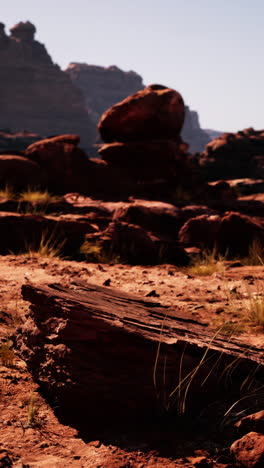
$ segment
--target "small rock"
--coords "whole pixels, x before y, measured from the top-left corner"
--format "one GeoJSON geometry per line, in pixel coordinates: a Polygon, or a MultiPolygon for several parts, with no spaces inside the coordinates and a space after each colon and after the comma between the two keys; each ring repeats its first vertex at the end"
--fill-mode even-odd
{"type": "Polygon", "coordinates": [[[240,439],[236,441],[231,445],[230,450],[236,461],[238,465],[247,468],[263,468],[264,464],[264,435],[254,432],[250,432],[244,436],[240,439]]]}
{"type": "Polygon", "coordinates": [[[101,446],[101,442],[98,440],[94,440],[96,441],[91,441],[86,445],[91,446],[97,448],[99,448],[101,446]]]}
{"type": "Polygon", "coordinates": [[[146,296],[144,297],[160,297],[160,295],[155,291],[157,290],[152,290],[144,295],[146,296]]]}
{"type": "Polygon", "coordinates": [[[110,286],[111,282],[111,279],[109,278],[107,279],[103,282],[104,287],[105,286],[110,286]]]}
{"type": "Polygon", "coordinates": [[[249,432],[253,431],[262,434],[264,434],[264,410],[259,411],[259,412],[245,416],[239,421],[235,424],[235,426],[238,430],[239,434],[243,435],[249,432]]]}

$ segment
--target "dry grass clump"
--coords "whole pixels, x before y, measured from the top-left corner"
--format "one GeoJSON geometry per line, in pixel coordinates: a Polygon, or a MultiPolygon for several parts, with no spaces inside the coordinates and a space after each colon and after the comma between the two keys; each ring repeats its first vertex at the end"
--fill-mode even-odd
{"type": "Polygon", "coordinates": [[[11,341],[7,341],[3,343],[2,343],[0,347],[0,355],[1,361],[3,366],[10,367],[14,365],[15,358],[15,354],[13,349],[12,347],[12,343],[11,341]]]}
{"type": "Polygon", "coordinates": [[[30,258],[34,257],[63,258],[63,248],[65,244],[66,240],[60,240],[56,238],[54,234],[46,233],[48,232],[43,232],[40,240],[39,245],[28,245],[26,251],[22,254],[29,256],[30,258]]]}
{"type": "Polygon", "coordinates": [[[13,188],[11,186],[7,185],[4,187],[0,188],[0,198],[4,198],[9,200],[10,199],[14,199],[15,197],[15,192],[13,188]]]}
{"type": "Polygon", "coordinates": [[[56,196],[52,195],[47,191],[49,190],[40,190],[28,188],[28,189],[19,194],[19,198],[18,196],[19,201],[23,201],[31,203],[38,203],[47,204],[58,200],[59,198],[56,196]]]}
{"type": "Polygon", "coordinates": [[[27,423],[28,427],[33,427],[36,425],[37,421],[38,412],[39,408],[36,402],[36,395],[32,392],[29,400],[27,414],[27,423]]]}
{"type": "Polygon", "coordinates": [[[244,300],[243,304],[247,313],[248,319],[255,324],[264,328],[264,284],[262,284],[262,287],[258,287],[256,291],[255,292],[251,292],[248,290],[247,296],[244,300]]]}
{"type": "Polygon", "coordinates": [[[264,247],[262,243],[257,239],[255,239],[252,243],[249,248],[248,256],[242,260],[243,265],[255,266],[259,266],[264,265],[264,247]]]}
{"type": "Polygon", "coordinates": [[[202,276],[211,275],[216,272],[223,272],[225,269],[224,265],[225,257],[218,253],[216,247],[210,251],[206,250],[201,253],[194,261],[192,265],[187,269],[189,274],[194,275],[198,275],[202,276]]]}
{"type": "Polygon", "coordinates": [[[80,253],[85,256],[85,257],[88,262],[97,263],[120,263],[121,261],[120,257],[110,251],[109,252],[105,250],[103,246],[97,242],[95,242],[85,241],[82,245],[80,249],[80,253]]]}

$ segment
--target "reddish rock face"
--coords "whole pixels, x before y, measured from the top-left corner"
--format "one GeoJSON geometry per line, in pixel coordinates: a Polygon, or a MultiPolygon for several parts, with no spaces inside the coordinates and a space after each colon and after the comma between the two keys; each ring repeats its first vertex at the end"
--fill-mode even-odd
{"type": "Polygon", "coordinates": [[[179,240],[183,245],[188,246],[195,246],[201,248],[213,248],[216,241],[216,237],[219,227],[221,220],[220,215],[209,215],[205,214],[190,219],[184,224],[179,233],[179,240]]]}
{"type": "Polygon", "coordinates": [[[105,231],[101,233],[93,235],[86,235],[87,242],[94,242],[97,246],[101,247],[104,253],[127,263],[130,264],[152,265],[162,263],[171,263],[181,265],[187,265],[189,260],[188,256],[179,245],[176,239],[163,238],[163,237],[148,231],[139,226],[117,221],[112,221],[105,231]]]}
{"type": "Polygon", "coordinates": [[[28,158],[38,163],[45,175],[45,179],[48,186],[56,192],[84,191],[88,182],[87,178],[89,173],[89,168],[91,164],[83,150],[77,147],[79,137],[75,135],[61,135],[61,136],[39,141],[31,145],[26,149],[25,154],[28,158]]]}
{"type": "Polygon", "coordinates": [[[153,140],[154,141],[126,142],[117,142],[109,144],[105,144],[100,148],[99,152],[102,158],[113,166],[126,167],[138,167],[139,175],[141,166],[145,163],[150,169],[149,165],[154,165],[160,168],[173,162],[180,150],[180,144],[171,140],[161,140],[157,141],[153,140]]]}
{"type": "Polygon", "coordinates": [[[234,425],[238,428],[239,433],[243,435],[249,432],[253,431],[264,435],[264,410],[263,410],[256,413],[248,415],[243,418],[237,423],[234,425]]]}
{"type": "Polygon", "coordinates": [[[181,222],[181,213],[179,209],[172,205],[160,202],[149,202],[139,201],[130,205],[124,204],[124,206],[118,208],[115,212],[113,218],[114,221],[121,221],[140,226],[152,232],[162,235],[171,235],[176,239],[181,222]]]}
{"type": "Polygon", "coordinates": [[[223,217],[217,216],[212,216],[204,215],[189,219],[182,228],[179,233],[179,240],[186,246],[193,246],[210,249],[216,247],[224,254],[246,256],[254,240],[258,240],[264,244],[264,224],[262,219],[248,216],[233,212],[228,212],[223,217]]]}
{"type": "Polygon", "coordinates": [[[104,113],[98,125],[98,128],[103,140],[107,143],[118,141],[120,142],[152,140],[159,139],[177,139],[182,129],[184,118],[184,102],[181,96],[178,92],[160,85],[152,85],[136,93],[119,103],[115,105],[104,113]]]}
{"type": "Polygon", "coordinates": [[[250,432],[240,439],[234,442],[230,448],[231,452],[239,466],[246,468],[263,468],[264,464],[264,435],[254,432],[250,432]]]}
{"type": "Polygon", "coordinates": [[[214,140],[207,145],[205,150],[200,157],[200,164],[210,180],[222,178],[243,178],[247,177],[260,178],[264,178],[264,130],[256,131],[250,128],[234,134],[230,133],[225,133],[218,138],[214,140]]]}
{"type": "Polygon", "coordinates": [[[244,256],[248,255],[249,248],[256,239],[264,246],[264,221],[260,218],[256,218],[240,214],[241,213],[229,212],[222,218],[217,235],[217,243],[220,249],[223,253],[227,252],[231,255],[235,255],[244,256]]]}
{"type": "Polygon", "coordinates": [[[0,186],[3,187],[8,185],[18,189],[28,186],[32,187],[36,187],[40,185],[42,181],[41,169],[39,165],[35,162],[28,159],[17,155],[6,155],[2,154],[0,157],[0,186]]]}

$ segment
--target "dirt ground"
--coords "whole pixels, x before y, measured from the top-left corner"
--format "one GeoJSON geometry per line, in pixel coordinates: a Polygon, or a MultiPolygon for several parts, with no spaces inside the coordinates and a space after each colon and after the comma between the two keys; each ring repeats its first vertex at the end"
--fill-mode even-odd
{"type": "MultiPolygon", "coordinates": [[[[145,267],[137,266],[95,264],[37,257],[13,256],[0,257],[0,340],[4,343],[24,320],[29,306],[21,297],[21,286],[26,282],[40,283],[57,282],[66,285],[78,279],[100,285],[107,284],[111,287],[150,298],[157,302],[174,307],[178,311],[206,324],[213,329],[220,329],[227,334],[234,333],[241,340],[253,346],[264,347],[264,330],[252,318],[251,298],[257,298],[264,294],[264,266],[239,266],[234,263],[227,263],[218,271],[209,276],[197,276],[184,269],[169,265],[145,267]]],[[[0,364],[0,467],[30,468],[91,467],[111,468],[132,467],[136,468],[153,467],[201,467],[232,468],[232,463],[224,451],[217,455],[217,450],[204,440],[189,444],[189,449],[182,453],[179,440],[173,443],[180,446],[177,455],[164,457],[159,450],[153,450],[144,439],[133,445],[126,444],[125,435],[122,443],[108,444],[98,440],[83,441],[78,435],[76,430],[59,422],[51,408],[38,390],[38,386],[32,379],[23,361],[16,355],[12,366],[0,364]]],[[[166,445],[166,434],[162,434],[164,441],[166,445]]]]}

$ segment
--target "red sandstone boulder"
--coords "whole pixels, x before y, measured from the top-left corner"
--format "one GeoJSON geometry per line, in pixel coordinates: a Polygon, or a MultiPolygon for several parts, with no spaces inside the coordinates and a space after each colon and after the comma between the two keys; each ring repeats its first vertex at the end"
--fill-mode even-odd
{"type": "Polygon", "coordinates": [[[264,246],[264,223],[262,219],[248,216],[233,212],[229,212],[222,217],[216,215],[212,216],[204,215],[189,219],[182,228],[179,233],[179,241],[186,246],[193,246],[210,249],[217,247],[222,253],[232,255],[244,256],[248,255],[249,248],[256,239],[264,246]]]}
{"type": "Polygon", "coordinates": [[[259,241],[264,247],[264,220],[260,218],[256,218],[244,215],[234,212],[227,213],[222,219],[217,234],[216,242],[219,248],[223,253],[228,252],[232,255],[247,256],[249,248],[255,240],[259,241]]]}
{"type": "Polygon", "coordinates": [[[236,427],[241,435],[243,435],[249,432],[253,431],[264,435],[264,410],[263,410],[256,413],[248,415],[243,418],[235,424],[236,427]]]}
{"type": "Polygon", "coordinates": [[[62,135],[60,136],[47,139],[34,143],[27,148],[25,153],[28,158],[38,163],[44,172],[48,187],[49,187],[54,191],[65,192],[78,191],[83,192],[88,184],[87,178],[91,164],[88,159],[84,151],[76,146],[79,140],[79,137],[75,135],[62,135]]]}
{"type": "Polygon", "coordinates": [[[173,90],[160,85],[152,85],[136,93],[110,108],[103,114],[99,123],[98,128],[103,140],[107,143],[118,141],[120,142],[152,140],[159,139],[177,139],[183,126],[184,116],[184,103],[180,94],[173,90]]]}
{"type": "Polygon", "coordinates": [[[57,250],[67,256],[79,255],[79,249],[82,244],[87,233],[91,233],[97,231],[90,219],[80,219],[74,215],[57,217],[46,217],[34,215],[24,215],[16,213],[0,213],[0,255],[5,255],[11,252],[15,253],[33,251],[38,250],[41,245],[51,249],[57,250]]]}
{"type": "Polygon", "coordinates": [[[263,468],[264,464],[264,435],[254,432],[250,432],[238,440],[233,443],[230,448],[231,452],[235,459],[237,464],[236,466],[240,466],[242,468],[263,468]]]}
{"type": "Polygon", "coordinates": [[[179,233],[179,242],[188,247],[196,246],[195,247],[210,249],[214,248],[216,241],[217,237],[217,233],[221,222],[221,217],[218,215],[209,215],[205,214],[190,219],[184,224],[179,233]]]}
{"type": "Polygon", "coordinates": [[[145,230],[141,227],[123,222],[113,221],[103,233],[87,235],[86,238],[88,245],[95,245],[106,257],[110,262],[112,258],[130,264],[147,264],[151,265],[163,263],[172,263],[180,265],[187,265],[189,260],[188,256],[178,244],[177,240],[172,240],[165,237],[159,236],[145,230]]]}
{"type": "Polygon", "coordinates": [[[181,224],[181,213],[180,209],[171,204],[155,201],[149,202],[143,201],[137,201],[129,205],[125,204],[116,210],[113,216],[113,221],[120,221],[139,226],[147,230],[160,235],[166,235],[173,236],[175,240],[181,224]]]}
{"type": "Polygon", "coordinates": [[[224,133],[218,138],[210,142],[206,147],[204,152],[200,156],[200,164],[209,179],[213,180],[221,178],[242,178],[247,177],[260,178],[264,178],[264,130],[258,131],[251,128],[237,132],[236,134],[228,133],[224,133]]]}
{"type": "Polygon", "coordinates": [[[123,143],[117,142],[109,144],[105,144],[99,149],[99,153],[104,160],[114,166],[125,167],[133,167],[137,166],[140,172],[142,164],[147,166],[152,164],[162,169],[162,166],[172,163],[179,152],[180,144],[175,141],[169,140],[161,140],[157,141],[153,140],[153,141],[137,141],[123,143]]]}
{"type": "Polygon", "coordinates": [[[5,155],[3,153],[0,157],[0,186],[4,186],[8,185],[18,189],[29,187],[36,187],[40,185],[42,180],[41,171],[40,167],[37,163],[26,158],[21,156],[15,155],[5,155]]]}

